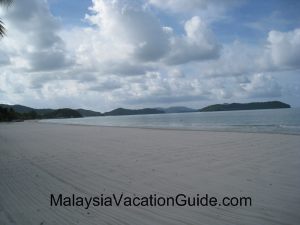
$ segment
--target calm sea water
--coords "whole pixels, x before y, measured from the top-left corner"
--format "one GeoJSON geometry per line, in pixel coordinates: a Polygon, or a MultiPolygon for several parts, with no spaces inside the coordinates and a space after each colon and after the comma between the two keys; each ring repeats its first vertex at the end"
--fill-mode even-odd
{"type": "Polygon", "coordinates": [[[71,119],[59,119],[43,120],[40,122],[47,122],[65,124],[94,125],[105,126],[132,127],[161,128],[178,129],[204,130],[213,131],[226,131],[249,132],[285,133],[290,134],[300,134],[300,108],[292,108],[290,109],[253,110],[241,111],[213,112],[178,113],[170,114],[140,115],[126,116],[91,117],[71,119]]]}

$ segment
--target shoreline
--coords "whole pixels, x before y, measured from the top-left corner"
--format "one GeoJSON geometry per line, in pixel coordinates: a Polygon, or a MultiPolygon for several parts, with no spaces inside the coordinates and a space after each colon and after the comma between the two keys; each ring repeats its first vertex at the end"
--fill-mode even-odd
{"type": "Polygon", "coordinates": [[[287,135],[291,135],[300,136],[300,133],[276,132],[258,131],[256,132],[246,131],[240,130],[242,131],[233,131],[227,130],[229,131],[221,130],[214,130],[206,129],[208,130],[202,129],[194,129],[175,127],[150,127],[144,126],[146,127],[138,126],[118,126],[110,125],[112,126],[107,125],[103,125],[83,124],[79,124],[65,123],[51,122],[39,120],[34,120],[36,121],[26,121],[29,122],[35,122],[45,124],[67,125],[72,126],[85,126],[90,127],[88,126],[95,127],[99,127],[118,128],[127,128],[136,129],[165,130],[183,131],[206,132],[220,132],[237,133],[262,134],[272,134],[287,135]]]}

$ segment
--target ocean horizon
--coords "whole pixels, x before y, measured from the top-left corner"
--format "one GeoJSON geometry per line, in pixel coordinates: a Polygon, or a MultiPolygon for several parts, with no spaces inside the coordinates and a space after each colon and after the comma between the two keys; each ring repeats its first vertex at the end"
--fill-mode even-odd
{"type": "Polygon", "coordinates": [[[85,117],[83,118],[57,119],[50,119],[40,120],[40,122],[64,124],[101,126],[124,127],[153,128],[162,129],[181,129],[192,130],[215,131],[242,132],[267,133],[298,134],[300,134],[300,108],[288,108],[286,109],[275,109],[253,110],[231,111],[205,112],[174,113],[158,114],[115,116],[85,117]]]}

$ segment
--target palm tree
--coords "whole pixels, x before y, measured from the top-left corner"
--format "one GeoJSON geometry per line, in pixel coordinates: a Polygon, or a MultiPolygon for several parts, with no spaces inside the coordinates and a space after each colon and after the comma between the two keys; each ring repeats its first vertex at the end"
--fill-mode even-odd
{"type": "MultiPolygon", "coordinates": [[[[4,24],[0,19],[0,38],[4,36],[5,34],[5,29],[4,24]]],[[[0,0],[0,5],[5,6],[3,5],[8,6],[12,3],[13,0],[0,0]]]]}

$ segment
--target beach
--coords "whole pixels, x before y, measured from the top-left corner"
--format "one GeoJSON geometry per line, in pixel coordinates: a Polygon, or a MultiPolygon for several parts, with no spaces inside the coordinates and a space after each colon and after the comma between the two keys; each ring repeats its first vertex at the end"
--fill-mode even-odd
{"type": "Polygon", "coordinates": [[[223,132],[133,128],[52,124],[28,121],[21,123],[0,123],[0,224],[39,224],[131,224],[156,225],[165,224],[208,224],[213,225],[236,224],[246,225],[263,224],[300,224],[300,147],[300,135],[223,132]],[[225,196],[247,196],[252,198],[251,206],[167,206],[91,206],[87,208],[79,206],[51,206],[51,195],[91,197],[114,194],[119,195],[123,194],[129,196],[147,196],[153,194],[161,196],[172,196],[180,193],[193,196],[197,194],[213,196],[221,200],[225,196]]]}

